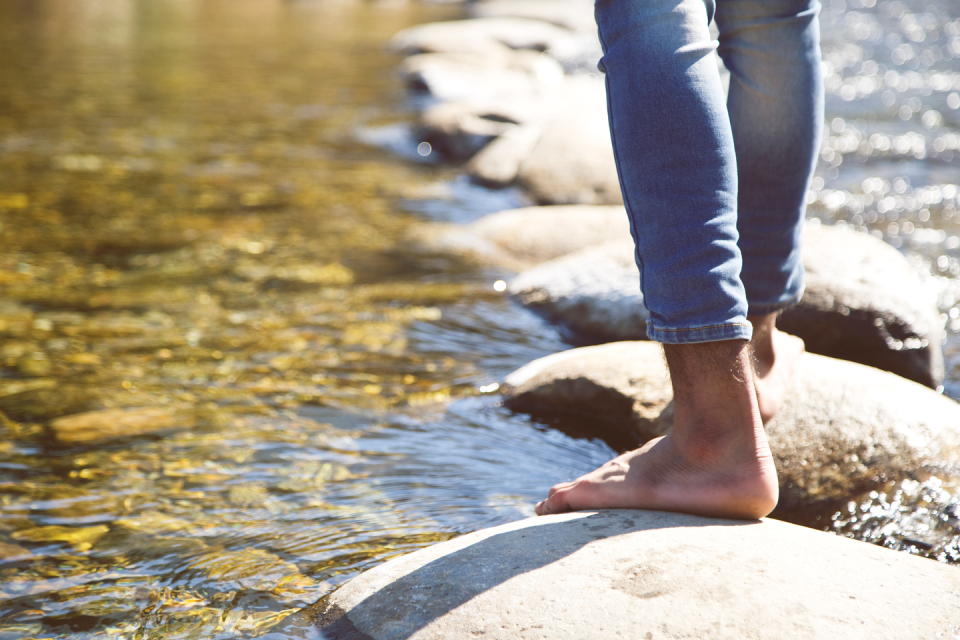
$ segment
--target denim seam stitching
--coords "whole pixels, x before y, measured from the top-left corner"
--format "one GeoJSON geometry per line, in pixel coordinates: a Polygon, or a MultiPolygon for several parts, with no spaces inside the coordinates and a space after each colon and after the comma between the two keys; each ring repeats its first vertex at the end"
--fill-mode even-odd
{"type": "Polygon", "coordinates": [[[677,329],[652,327],[655,331],[672,332],[695,331],[714,328],[735,327],[742,327],[753,326],[749,323],[724,323],[726,324],[707,325],[698,327],[686,328],[677,328],[677,329]]]}

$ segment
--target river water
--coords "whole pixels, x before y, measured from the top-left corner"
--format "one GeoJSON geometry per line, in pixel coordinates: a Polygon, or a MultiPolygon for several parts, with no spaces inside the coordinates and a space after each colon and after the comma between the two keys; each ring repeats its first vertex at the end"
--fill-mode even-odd
{"type": "MultiPolygon", "coordinates": [[[[395,74],[397,61],[382,44],[401,27],[459,16],[457,7],[416,3],[252,0],[7,0],[0,9],[0,397],[0,638],[255,638],[365,569],[403,553],[473,530],[526,517],[551,484],[595,468],[624,444],[600,440],[575,421],[546,424],[503,410],[491,385],[529,360],[570,347],[560,333],[492,288],[507,273],[413,251],[403,242],[407,229],[426,220],[464,220],[527,202],[517,191],[491,192],[463,181],[457,170],[361,143],[367,130],[406,130],[415,109],[395,74]],[[135,409],[120,435],[111,428],[122,408],[135,409]],[[82,425],[56,418],[87,411],[102,411],[82,425]]],[[[960,396],[958,172],[960,165],[960,10],[951,5],[891,3],[867,8],[835,0],[823,15],[829,130],[809,212],[824,224],[850,224],[897,244],[919,267],[947,322],[948,394],[960,396]]],[[[893,485],[821,518],[824,528],[951,562],[960,560],[957,499],[936,480],[893,485]]]]}

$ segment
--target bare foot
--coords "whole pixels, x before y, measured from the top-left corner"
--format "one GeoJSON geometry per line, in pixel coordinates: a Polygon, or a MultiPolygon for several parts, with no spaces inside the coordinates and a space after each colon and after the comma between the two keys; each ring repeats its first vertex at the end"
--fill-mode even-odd
{"type": "Polygon", "coordinates": [[[783,403],[789,384],[793,377],[798,361],[805,351],[804,341],[798,337],[780,331],[775,327],[776,313],[762,316],[752,316],[748,318],[754,326],[754,334],[750,344],[753,349],[756,375],[756,391],[761,419],[764,425],[772,419],[783,403]]]}
{"type": "Polygon", "coordinates": [[[750,347],[743,340],[710,343],[664,346],[674,390],[675,416],[673,431],[665,437],[652,440],[640,449],[626,453],[575,481],[554,486],[547,499],[535,506],[538,515],[593,508],[638,508],[677,511],[717,517],[752,519],[766,515],[776,506],[778,491],[776,472],[759,415],[750,347]]]}

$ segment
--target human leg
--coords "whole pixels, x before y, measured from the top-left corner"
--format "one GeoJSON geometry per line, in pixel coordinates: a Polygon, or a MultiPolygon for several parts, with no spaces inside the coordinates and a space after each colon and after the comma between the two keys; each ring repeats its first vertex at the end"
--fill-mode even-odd
{"type": "Polygon", "coordinates": [[[799,360],[805,351],[803,339],[778,330],[775,325],[777,314],[771,313],[759,316],[748,316],[754,330],[750,345],[754,363],[755,383],[759,412],[764,425],[773,418],[786,398],[788,388],[799,360]]]}
{"type": "Polygon", "coordinates": [[[713,6],[700,0],[598,0],[596,7],[604,54],[611,131],[626,205],[631,221],[646,304],[651,313],[647,335],[663,343],[674,391],[675,420],[671,433],[622,456],[574,482],[555,486],[536,510],[540,515],[573,509],[623,507],[675,510],[714,516],[753,518],[766,515],[777,502],[776,474],[760,418],[748,341],[752,333],[745,293],[739,279],[740,263],[736,225],[736,163],[732,137],[708,28],[713,6]]]}
{"type": "Polygon", "coordinates": [[[823,114],[823,94],[820,66],[818,0],[718,0],[716,21],[719,31],[719,53],[731,75],[727,107],[734,142],[738,179],[737,224],[743,266],[740,276],[746,291],[751,317],[781,312],[796,302],[803,292],[803,269],[800,252],[807,192],[821,141],[823,114]]]}
{"type": "MultiPolygon", "coordinates": [[[[539,515],[576,509],[626,507],[674,510],[706,515],[751,518],[766,515],[776,505],[778,481],[760,418],[769,419],[779,406],[803,343],[774,329],[775,313],[802,290],[802,269],[792,281],[796,294],[780,292],[769,311],[746,318],[746,294],[740,279],[736,221],[737,159],[725,109],[717,106],[722,97],[706,30],[712,5],[686,1],[616,2],[597,0],[597,17],[603,42],[611,127],[624,196],[636,245],[645,300],[651,312],[648,335],[664,344],[674,390],[675,420],[672,432],[616,459],[572,483],[557,484],[536,508],[539,515]],[[750,336],[757,327],[752,346],[742,342],[750,336]],[[756,372],[750,359],[756,352],[756,372]]],[[[795,235],[789,250],[799,263],[795,235]]],[[[781,268],[795,277],[796,269],[781,268]]],[[[786,225],[796,231],[799,222],[786,225]]]]}
{"type": "Polygon", "coordinates": [[[740,280],[741,257],[737,242],[737,171],[734,141],[714,52],[716,48],[708,27],[713,11],[713,0],[596,0],[596,16],[602,45],[611,135],[621,186],[634,240],[645,304],[650,313],[647,329],[649,338],[666,344],[748,339],[752,336],[745,291],[740,280]]]}
{"type": "Polygon", "coordinates": [[[800,254],[806,194],[818,154],[823,118],[823,96],[820,66],[818,0],[719,0],[716,19],[719,30],[719,53],[731,75],[727,106],[736,150],[738,181],[738,232],[743,264],[741,275],[749,305],[749,319],[754,327],[753,347],[757,377],[756,386],[762,421],[770,420],[782,404],[791,377],[804,348],[803,341],[775,329],[776,314],[798,301],[803,292],[803,268],[800,254]]]}

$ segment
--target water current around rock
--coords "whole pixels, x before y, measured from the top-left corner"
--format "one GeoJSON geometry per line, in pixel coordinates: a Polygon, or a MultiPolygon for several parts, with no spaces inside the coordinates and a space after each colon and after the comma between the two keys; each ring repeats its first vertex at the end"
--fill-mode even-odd
{"type": "MultiPolygon", "coordinates": [[[[419,159],[403,134],[415,111],[383,43],[404,26],[461,16],[452,5],[277,0],[11,0],[0,4],[0,511],[0,638],[256,638],[366,568],[437,541],[526,516],[551,484],[595,468],[624,443],[602,440],[575,422],[547,424],[502,409],[494,386],[505,374],[535,358],[570,347],[556,329],[496,291],[492,283],[511,274],[413,251],[404,240],[407,229],[426,220],[462,221],[527,202],[517,190],[489,191],[463,181],[458,170],[419,159]],[[393,153],[362,142],[370,129],[399,132],[393,153]]],[[[960,172],[960,12],[953,4],[832,0],[823,15],[829,126],[809,212],[823,224],[852,225],[885,238],[913,259],[939,303],[948,332],[946,393],[960,397],[960,218],[956,217],[960,172]]],[[[936,480],[900,484],[853,501],[821,526],[952,563],[960,560],[957,499],[936,480]]]]}

